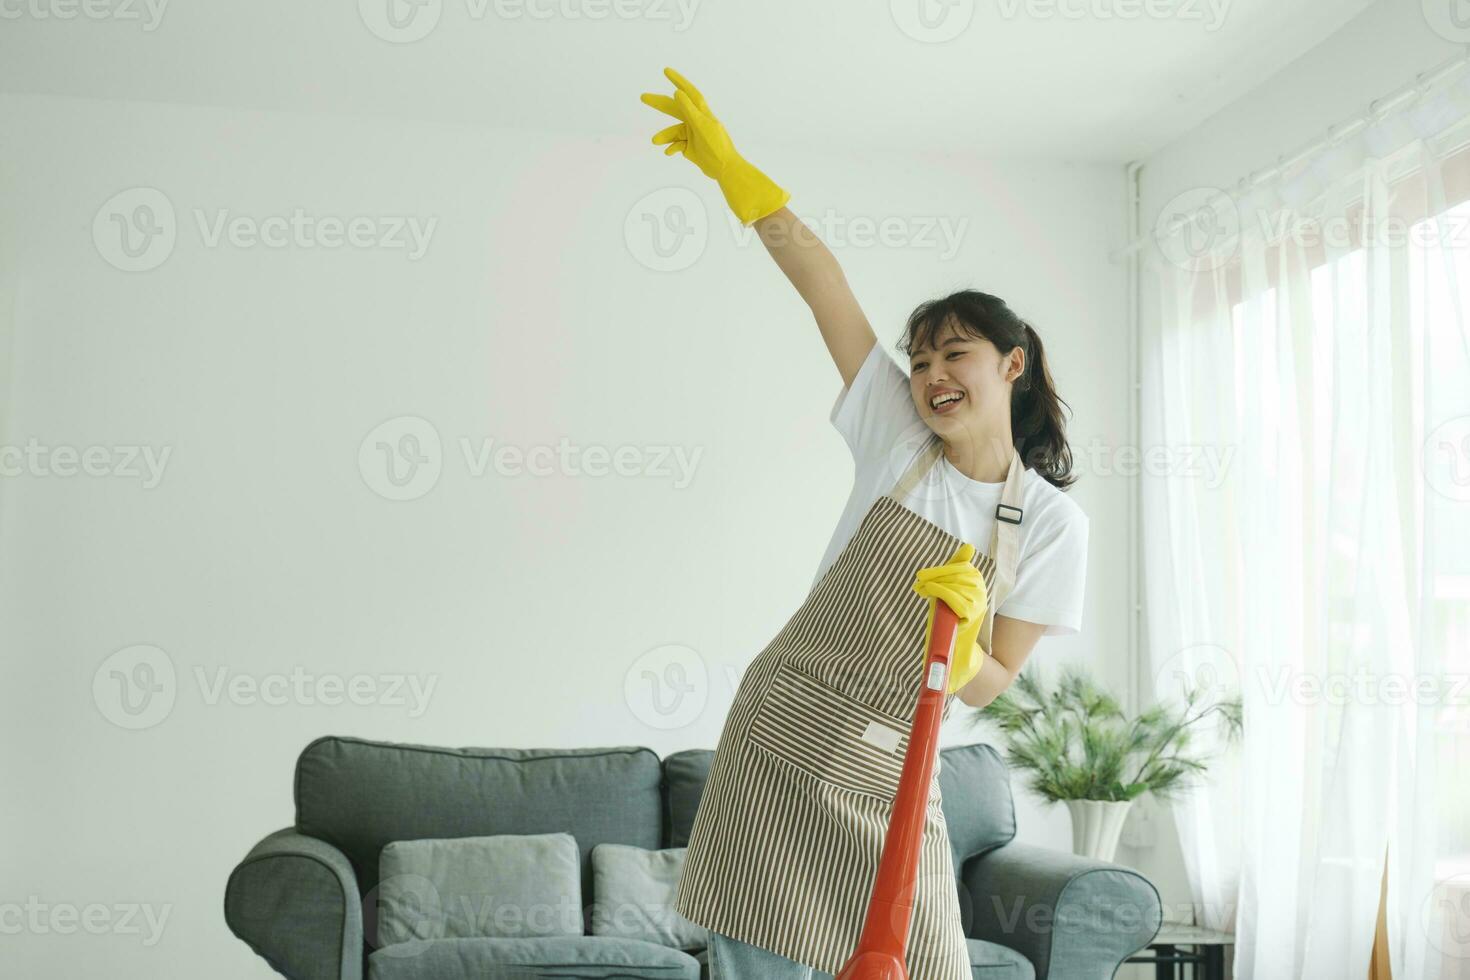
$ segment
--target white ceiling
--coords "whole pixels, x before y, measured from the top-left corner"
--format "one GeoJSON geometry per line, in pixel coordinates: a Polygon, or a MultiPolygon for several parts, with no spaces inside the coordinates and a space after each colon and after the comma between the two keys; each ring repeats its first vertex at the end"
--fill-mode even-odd
{"type": "Polygon", "coordinates": [[[668,120],[637,100],[642,91],[672,92],[661,71],[670,64],[698,85],[738,142],[787,143],[817,147],[1121,161],[1148,156],[1255,86],[1349,21],[1373,0],[696,0],[180,0],[0,0],[0,91],[316,112],[372,114],[646,139],[668,120]],[[921,3],[937,16],[931,36],[915,17],[921,3]],[[396,29],[385,18],[390,5],[413,13],[396,29]],[[1169,16],[1120,16],[1152,8],[1171,8],[1169,16]]]}

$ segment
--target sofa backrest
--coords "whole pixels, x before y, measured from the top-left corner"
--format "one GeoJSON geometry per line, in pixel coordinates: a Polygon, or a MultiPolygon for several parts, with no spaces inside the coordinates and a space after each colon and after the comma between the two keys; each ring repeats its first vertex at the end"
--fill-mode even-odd
{"type": "Polygon", "coordinates": [[[576,749],[447,748],[329,736],[310,742],[298,757],[295,778],[296,830],[333,844],[349,858],[364,896],[377,885],[380,850],[391,841],[513,834],[571,833],[580,851],[584,903],[593,900],[590,852],[599,843],[615,843],[655,849],[660,846],[662,766],[652,749],[634,746],[576,749]]]}
{"type": "MultiPolygon", "coordinates": [[[[593,900],[590,852],[598,843],[617,843],[652,849],[686,846],[714,752],[702,749],[676,752],[661,761],[651,748],[633,746],[572,749],[451,748],[327,736],[309,743],[297,759],[295,778],[296,830],[335,845],[351,862],[364,895],[377,886],[380,850],[391,841],[510,834],[571,833],[578,843],[585,903],[593,900]]],[[[1007,767],[993,746],[977,744],[941,749],[939,769],[943,807],[957,875],[966,860],[1011,841],[1017,831],[1007,767]]]]}
{"type": "MultiPolygon", "coordinates": [[[[1009,842],[1016,834],[1014,807],[1007,768],[994,747],[980,743],[941,749],[939,761],[940,792],[957,876],[966,860],[1009,842]]],[[[664,759],[664,828],[663,847],[687,847],[700,797],[715,752],[702,749],[675,752],[664,759]]]]}

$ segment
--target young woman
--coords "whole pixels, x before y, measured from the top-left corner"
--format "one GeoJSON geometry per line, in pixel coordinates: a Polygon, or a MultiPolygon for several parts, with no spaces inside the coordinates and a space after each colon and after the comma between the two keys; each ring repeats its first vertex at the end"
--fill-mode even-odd
{"type": "MultiPolygon", "coordinates": [[[[899,349],[910,359],[907,378],[879,346],[832,253],[785,207],[790,195],[740,156],[697,88],[669,67],[674,97],[645,93],[641,100],[679,120],[652,137],[714,178],[741,224],[754,225],[770,254],[811,309],[844,384],[829,417],[854,454],[856,484],[803,605],[744,673],[722,732],[694,821],[675,900],[675,911],[709,930],[711,980],[830,980],[854,950],[861,932],[917,703],[935,600],[947,601],[959,619],[944,714],[955,699],[983,708],[1010,685],[1041,635],[1079,632],[1089,520],[1063,491],[1074,481],[1063,419],[1037,333],[996,296],[968,290],[924,303],[911,314],[899,349]]],[[[969,980],[971,974],[935,764],[905,959],[911,980],[969,980]]]]}

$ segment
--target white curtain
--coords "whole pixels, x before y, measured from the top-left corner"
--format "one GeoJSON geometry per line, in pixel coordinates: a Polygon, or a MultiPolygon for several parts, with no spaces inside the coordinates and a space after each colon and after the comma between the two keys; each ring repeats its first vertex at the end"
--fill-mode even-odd
{"type": "Polygon", "coordinates": [[[1387,860],[1389,956],[1395,980],[1470,980],[1470,556],[1470,79],[1462,72],[1266,184],[1234,195],[1187,194],[1171,203],[1142,259],[1144,288],[1157,300],[1142,326],[1143,545],[1148,650],[1159,696],[1176,696],[1186,680],[1243,697],[1245,733],[1241,746],[1216,743],[1208,782],[1174,807],[1199,924],[1235,932],[1235,976],[1257,980],[1366,978],[1387,860]]]}

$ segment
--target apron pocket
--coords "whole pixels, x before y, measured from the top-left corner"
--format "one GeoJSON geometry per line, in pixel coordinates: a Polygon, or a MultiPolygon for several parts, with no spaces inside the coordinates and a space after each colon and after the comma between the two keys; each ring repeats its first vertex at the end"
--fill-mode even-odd
{"type": "Polygon", "coordinates": [[[873,796],[891,803],[897,792],[909,739],[909,723],[855,699],[788,664],[780,664],[753,717],[747,737],[749,741],[776,756],[811,778],[848,791],[873,796]]]}

